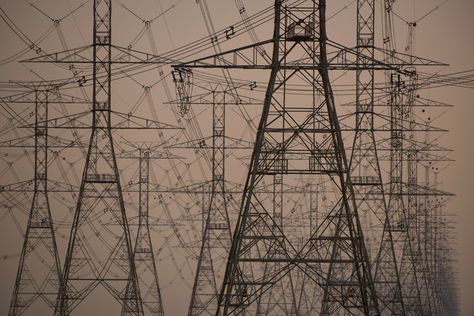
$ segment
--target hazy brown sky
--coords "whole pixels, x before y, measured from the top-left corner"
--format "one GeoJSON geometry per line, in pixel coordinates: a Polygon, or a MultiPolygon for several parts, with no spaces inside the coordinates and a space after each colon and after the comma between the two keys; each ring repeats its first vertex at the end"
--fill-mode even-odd
{"type": "MultiPolygon", "coordinates": [[[[424,96],[456,105],[436,123],[440,126],[451,131],[442,138],[440,143],[453,149],[452,158],[456,160],[440,177],[443,189],[457,194],[449,204],[448,209],[457,215],[457,225],[462,316],[474,316],[474,268],[474,215],[472,207],[474,168],[474,140],[474,91],[462,88],[448,87],[424,92],[424,96]]],[[[474,0],[449,0],[445,3],[440,0],[397,0],[396,13],[409,20],[417,19],[438,5],[443,4],[439,9],[418,23],[416,29],[416,50],[418,55],[450,64],[449,68],[441,69],[442,73],[461,71],[474,68],[474,0]]],[[[203,18],[195,0],[147,0],[139,2],[125,0],[113,2],[113,42],[126,47],[141,29],[144,23],[121,7],[121,2],[145,20],[151,19],[177,3],[177,5],[153,24],[153,37],[159,52],[164,52],[207,35],[203,18]]],[[[25,0],[0,0],[0,6],[23,32],[31,39],[39,38],[53,24],[49,18],[58,19],[80,5],[82,0],[55,1],[51,0],[36,0],[30,1],[46,14],[40,13],[25,0]]],[[[21,236],[15,225],[24,230],[27,210],[18,211],[17,222],[8,214],[6,205],[11,202],[2,200],[3,205],[0,209],[0,313],[7,314],[15,277],[18,256],[13,256],[21,250],[21,236]]],[[[45,66],[21,65],[16,61],[35,56],[34,52],[27,50],[11,62],[5,64],[5,59],[25,49],[25,44],[0,20],[0,37],[1,41],[0,60],[0,81],[31,79],[39,79],[29,69],[50,78],[65,75],[65,71],[53,70],[45,66]]],[[[83,8],[61,22],[61,32],[53,31],[41,44],[43,51],[52,52],[62,50],[61,37],[70,48],[91,43],[91,15],[92,1],[88,1],[83,8]]],[[[328,16],[347,5],[348,7],[328,22],[328,31],[331,39],[351,46],[355,39],[355,8],[353,0],[330,0],[328,4],[328,16]]],[[[188,302],[188,298],[183,299],[178,288],[166,292],[173,282],[187,284],[191,281],[179,281],[181,275],[171,268],[167,277],[168,268],[163,263],[162,284],[166,308],[170,315],[182,311],[183,301],[188,302]]],[[[207,0],[216,30],[222,29],[240,20],[234,0],[207,0]]],[[[129,81],[117,83],[113,96],[115,105],[126,113],[140,96],[141,86],[129,81]]],[[[6,164],[12,159],[3,157],[0,163],[0,185],[26,179],[31,176],[31,169],[17,167],[29,164],[25,159],[15,164],[17,180],[6,164]]],[[[154,88],[154,102],[160,106],[160,114],[173,124],[172,117],[168,112],[161,84],[154,88]]],[[[244,0],[249,15],[272,4],[273,0],[244,0]]],[[[406,26],[402,21],[397,20],[397,45],[400,51],[405,44],[406,26]]],[[[243,136],[237,123],[230,123],[227,131],[235,137],[243,136]]],[[[83,162],[73,157],[69,159],[81,175],[83,162]]],[[[147,37],[137,45],[142,50],[152,50],[147,37]]],[[[153,84],[157,77],[139,77],[140,83],[153,84]]],[[[161,260],[171,265],[167,254],[163,253],[161,260]]],[[[16,134],[1,134],[2,141],[16,134]]],[[[65,225],[59,229],[67,235],[69,228],[65,225]]],[[[380,16],[380,4],[378,0],[376,13],[380,16]]],[[[70,198],[64,203],[69,206],[74,204],[70,198]]],[[[189,258],[190,254],[180,253],[181,258],[189,258]]],[[[270,33],[260,34],[260,39],[265,39],[270,33]]],[[[183,263],[183,270],[194,270],[183,263]]],[[[149,115],[148,111],[140,109],[142,115],[149,115]]],[[[255,116],[259,115],[257,110],[249,110],[255,116]]],[[[170,91],[174,96],[174,87],[170,83],[170,91]]],[[[381,43],[380,27],[377,42],[381,43]]],[[[5,120],[2,114],[0,121],[4,126],[5,120]]],[[[126,169],[128,162],[124,162],[121,168],[126,169]]],[[[60,255],[63,261],[63,244],[60,255]]],[[[161,169],[157,160],[156,169],[161,169]]],[[[62,203],[55,201],[57,208],[62,203]]],[[[204,130],[209,131],[209,125],[204,130]]]]}

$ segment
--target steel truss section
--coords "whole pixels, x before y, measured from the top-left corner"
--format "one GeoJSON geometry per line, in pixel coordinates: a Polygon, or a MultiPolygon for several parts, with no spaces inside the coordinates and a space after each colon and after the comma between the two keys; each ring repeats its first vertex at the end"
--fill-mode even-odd
{"type": "Polygon", "coordinates": [[[225,151],[226,147],[225,124],[226,93],[218,88],[212,92],[213,133],[212,138],[212,179],[206,211],[203,216],[204,221],[201,246],[197,266],[188,315],[213,315],[217,312],[219,291],[223,278],[223,272],[225,268],[226,260],[230,248],[231,240],[231,233],[228,209],[228,203],[225,186],[225,151]]]}
{"type": "Polygon", "coordinates": [[[392,224],[389,219],[387,205],[385,199],[383,184],[374,130],[374,66],[372,61],[374,57],[375,33],[375,0],[357,0],[357,62],[359,66],[356,72],[355,132],[350,163],[350,171],[358,212],[363,215],[361,219],[366,239],[366,245],[371,262],[382,262],[374,276],[374,282],[380,304],[381,313],[389,315],[405,315],[405,313],[391,231],[389,228],[392,224]],[[386,238],[386,247],[380,252],[376,251],[382,238],[386,238]],[[371,56],[367,59],[358,56],[371,56]]]}
{"type": "Polygon", "coordinates": [[[56,315],[68,315],[84,301],[98,286],[102,286],[117,302],[121,308],[123,315],[143,315],[143,311],[134,261],[129,230],[112,138],[111,111],[111,15],[112,4],[110,0],[94,0],[93,48],[93,117],[90,140],[75,213],[71,230],[64,268],[64,281],[58,298],[56,315]]]}
{"type": "MultiPolygon", "coordinates": [[[[300,270],[308,277],[307,286],[319,290],[322,300],[316,308],[323,316],[344,310],[349,313],[370,315],[379,311],[368,258],[357,212],[343,143],[328,74],[328,63],[326,52],[325,1],[304,1],[292,7],[283,6],[280,1],[275,1],[275,23],[273,39],[273,51],[270,77],[240,211],[229,256],[217,313],[225,315],[242,312],[255,314],[267,291],[280,291],[279,297],[289,297],[288,303],[293,304],[292,280],[300,270]],[[336,202],[332,207],[324,210],[318,227],[312,233],[309,226],[297,233],[283,229],[285,224],[279,223],[279,219],[288,220],[288,211],[284,206],[281,218],[274,207],[273,199],[266,199],[253,190],[268,178],[279,182],[279,176],[290,182],[302,175],[308,183],[322,177],[332,182],[336,188],[334,195],[336,202]],[[291,84],[303,84],[309,93],[302,97],[287,90],[291,84]],[[302,57],[313,62],[300,68],[296,61],[302,57]]],[[[292,309],[287,306],[272,304],[272,314],[284,314],[292,309]]]]}
{"type": "Polygon", "coordinates": [[[15,285],[9,312],[9,316],[21,315],[30,311],[49,313],[53,313],[62,280],[58,253],[48,195],[48,127],[46,123],[48,115],[48,100],[49,90],[35,90],[35,121],[34,128],[35,150],[35,169],[33,199],[30,211],[18,268],[15,285]]]}

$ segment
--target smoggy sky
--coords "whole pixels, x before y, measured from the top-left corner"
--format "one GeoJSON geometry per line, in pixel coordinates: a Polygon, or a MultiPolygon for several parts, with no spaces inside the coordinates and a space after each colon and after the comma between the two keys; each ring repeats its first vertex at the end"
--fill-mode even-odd
{"type": "MultiPolygon", "coordinates": [[[[456,87],[444,87],[423,92],[423,96],[455,105],[435,123],[439,126],[451,131],[441,137],[440,144],[453,150],[450,157],[455,160],[439,177],[442,189],[456,194],[446,208],[454,215],[458,246],[458,264],[462,310],[462,316],[474,315],[474,302],[471,297],[474,292],[474,215],[472,207],[474,168],[474,141],[474,93],[472,89],[456,87]]],[[[395,6],[397,15],[408,21],[418,20],[437,6],[437,10],[418,21],[416,28],[416,55],[447,63],[449,67],[436,68],[442,74],[474,69],[474,0],[397,0],[395,6]]],[[[156,48],[159,53],[165,52],[208,35],[202,13],[195,0],[150,0],[136,1],[113,1],[113,42],[125,47],[133,40],[143,26],[144,20],[149,20],[167,11],[152,24],[152,42],[146,35],[135,47],[143,51],[152,51],[156,48]],[[122,3],[136,15],[131,14],[122,3]]],[[[31,0],[35,8],[26,0],[0,0],[0,7],[28,38],[37,39],[47,32],[53,25],[52,19],[59,19],[78,7],[77,11],[60,22],[60,29],[54,29],[39,45],[46,53],[91,44],[91,33],[92,1],[87,1],[81,8],[82,0],[55,1],[51,0],[31,0]]],[[[24,198],[19,198],[24,208],[18,211],[0,207],[0,313],[7,313],[15,278],[18,256],[22,244],[21,233],[25,228],[28,204],[24,198]]],[[[38,80],[37,74],[49,79],[66,77],[67,71],[46,65],[19,64],[19,60],[37,56],[4,22],[0,20],[0,82],[11,80],[38,80]]],[[[328,16],[340,12],[328,21],[328,32],[331,39],[349,46],[355,43],[355,0],[329,0],[328,5],[328,16]]],[[[190,299],[181,297],[179,287],[167,285],[181,282],[184,289],[187,283],[181,280],[164,251],[158,262],[162,267],[165,308],[170,315],[179,314],[190,299]]],[[[114,84],[113,100],[123,112],[129,111],[140,97],[141,84],[156,84],[157,74],[146,74],[138,78],[139,83],[123,80],[114,84]]],[[[228,0],[207,0],[208,6],[215,29],[220,30],[240,21],[236,1],[228,0]]],[[[12,161],[6,158],[0,161],[0,186],[31,178],[31,161],[21,157],[13,164],[14,173],[6,162],[12,161]]],[[[174,123],[161,84],[157,84],[153,89],[153,97],[162,118],[169,123],[174,123]]],[[[272,0],[243,0],[249,15],[273,4],[272,0]]],[[[407,33],[406,23],[396,18],[397,47],[403,51],[407,33]]],[[[84,162],[73,153],[65,154],[80,176],[84,162]]],[[[238,122],[229,122],[228,133],[235,137],[252,138],[240,132],[238,122]]],[[[380,1],[377,1],[377,43],[381,46],[380,14],[380,1]]],[[[259,35],[261,40],[270,37],[271,22],[259,35]]],[[[52,215],[57,220],[67,222],[70,218],[66,210],[60,215],[52,215]]],[[[2,141],[23,132],[0,133],[2,141]]],[[[237,179],[242,179],[247,171],[237,172],[232,169],[231,174],[237,179]]],[[[63,261],[65,242],[60,240],[60,257],[63,261]]],[[[251,43],[247,37],[231,45],[241,45],[251,43]]],[[[203,115],[202,124],[210,123],[207,109],[203,115]]],[[[64,235],[68,235],[68,228],[66,224],[58,228],[64,235]]],[[[257,81],[266,82],[266,75],[256,74],[257,81]]],[[[6,113],[3,107],[0,122],[6,124],[6,113]]],[[[149,111],[141,108],[138,113],[142,116],[150,115],[149,111]]],[[[258,109],[249,109],[252,116],[258,118],[258,109]]],[[[174,88],[168,75],[170,92],[174,96],[174,88]]],[[[131,162],[122,162],[121,169],[126,170],[131,162]]],[[[69,207],[74,204],[70,197],[64,203],[69,207]]],[[[17,108],[22,113],[27,113],[27,106],[17,108]]],[[[180,253],[181,258],[190,258],[189,254],[180,253]]],[[[154,162],[156,169],[160,170],[158,161],[154,162]]],[[[58,169],[58,165],[52,164],[50,169],[58,169]]],[[[60,207],[61,203],[56,200],[53,205],[60,207]]],[[[5,153],[11,149],[2,148],[0,151],[5,153]]],[[[192,269],[183,264],[182,270],[192,269]]],[[[208,126],[203,128],[205,133],[210,131],[208,126]]],[[[4,205],[15,202],[4,200],[4,205]]],[[[162,70],[169,73],[170,69],[166,67],[162,70]]],[[[203,111],[197,108],[196,113],[203,111]]]]}

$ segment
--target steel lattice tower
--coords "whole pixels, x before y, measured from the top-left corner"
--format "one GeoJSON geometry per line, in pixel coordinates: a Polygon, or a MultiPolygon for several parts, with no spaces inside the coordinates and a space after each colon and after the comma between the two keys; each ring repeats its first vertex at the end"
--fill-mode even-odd
{"type": "MultiPolygon", "coordinates": [[[[410,224],[409,229],[411,229],[410,235],[414,236],[412,245],[415,249],[413,258],[420,289],[420,299],[422,306],[422,310],[429,315],[433,314],[433,307],[431,297],[433,288],[430,284],[428,273],[428,267],[422,251],[422,229],[421,225],[422,211],[419,205],[418,188],[418,167],[419,163],[418,158],[418,149],[416,145],[416,115],[414,107],[416,99],[418,80],[417,69],[414,67],[409,70],[414,74],[408,79],[406,98],[407,126],[406,127],[408,131],[406,140],[407,144],[406,154],[407,166],[407,217],[410,224]]],[[[407,45],[405,49],[412,57],[415,51],[414,43],[415,29],[416,23],[410,23],[409,25],[407,45]]]]}
{"type": "Polygon", "coordinates": [[[99,285],[103,286],[121,306],[123,315],[139,315],[143,314],[132,250],[129,229],[127,221],[112,137],[111,114],[111,18],[112,8],[110,0],[94,0],[93,52],[93,119],[90,140],[75,214],[72,226],[64,267],[64,281],[58,300],[56,311],[58,315],[68,315],[99,285]],[[114,225],[114,229],[107,229],[103,229],[103,225],[114,225]]]}
{"type": "Polygon", "coordinates": [[[34,134],[35,144],[34,189],[33,198],[23,244],[14,290],[10,307],[9,315],[22,315],[39,299],[43,300],[51,311],[54,311],[55,304],[61,282],[60,262],[55,237],[48,195],[48,183],[47,179],[48,169],[48,128],[47,123],[49,90],[35,90],[35,115],[34,134]]]}
{"type": "MultiPolygon", "coordinates": [[[[389,238],[386,237],[392,234],[393,240],[393,244],[397,258],[399,275],[404,277],[400,277],[400,282],[405,309],[406,314],[413,315],[420,315],[422,312],[421,308],[420,291],[413,258],[413,251],[412,242],[409,235],[407,211],[403,196],[404,185],[403,180],[403,163],[404,159],[403,144],[403,139],[405,136],[405,126],[406,110],[404,94],[405,90],[405,83],[402,79],[402,75],[392,71],[388,71],[386,80],[389,85],[389,100],[388,102],[390,114],[390,162],[388,202],[388,209],[389,217],[388,222],[392,225],[385,225],[379,252],[383,254],[391,247],[389,238]]],[[[393,14],[392,9],[393,1],[388,0],[384,2],[384,43],[386,51],[393,49],[393,31],[392,18],[393,14]]],[[[386,263],[380,255],[380,260],[377,264],[377,273],[385,268],[386,263]]],[[[393,57],[387,53],[385,57],[387,63],[393,63],[393,57]]]]}
{"type": "MultiPolygon", "coordinates": [[[[136,268],[143,307],[144,315],[164,315],[164,313],[157,272],[149,225],[149,173],[150,151],[147,149],[140,149],[139,164],[139,217],[138,230],[134,250],[134,260],[136,268]]],[[[133,294],[133,288],[128,291],[133,294]]],[[[133,286],[132,281],[129,285],[133,286]]]]}
{"type": "MultiPolygon", "coordinates": [[[[418,315],[421,313],[421,296],[418,278],[417,278],[414,259],[414,246],[410,236],[411,231],[409,227],[409,222],[407,214],[407,207],[403,198],[404,183],[402,178],[404,155],[403,151],[404,123],[405,110],[402,88],[403,83],[400,78],[400,75],[395,75],[391,85],[393,87],[390,98],[391,116],[391,151],[390,174],[389,210],[392,216],[390,221],[395,226],[391,228],[392,235],[397,234],[394,238],[394,243],[398,246],[399,256],[399,275],[403,275],[401,283],[407,313],[418,315]]],[[[384,238],[383,242],[386,248],[386,241],[384,238]]]]}
{"type": "Polygon", "coordinates": [[[205,223],[203,228],[201,248],[198,260],[196,272],[188,315],[214,315],[217,309],[218,295],[221,282],[222,284],[223,270],[225,267],[225,259],[230,248],[231,234],[229,216],[227,208],[226,192],[225,187],[225,119],[226,93],[217,89],[212,92],[213,131],[212,142],[212,179],[207,211],[204,216],[205,223]]]}
{"type": "MultiPolygon", "coordinates": [[[[167,218],[157,218],[156,225],[171,228],[163,235],[168,252],[178,275],[186,285],[193,268],[189,264],[199,249],[190,304],[184,307],[190,315],[459,315],[452,227],[445,192],[437,177],[450,160],[446,149],[437,144],[441,137],[430,138],[431,133],[446,131],[431,124],[444,114],[431,109],[450,106],[419,96],[434,87],[448,85],[468,87],[471,75],[461,71],[454,74],[424,73],[421,67],[447,65],[415,56],[415,25],[439,7],[410,22],[399,15],[409,28],[404,53],[397,51],[394,20],[396,0],[381,1],[383,47],[375,46],[375,0],[357,0],[356,46],[351,48],[326,37],[326,0],[274,0],[274,17],[271,6],[249,16],[241,0],[235,2],[242,20],[216,31],[206,1],[197,1],[210,35],[159,55],[151,27],[154,20],[176,7],[177,3],[148,21],[123,4],[123,9],[143,22],[145,26],[127,48],[112,44],[112,0],[93,0],[93,44],[69,50],[59,27],[61,19],[53,20],[64,51],[40,56],[38,40],[29,46],[39,55],[22,62],[51,63],[73,72],[73,78],[24,83],[27,91],[0,99],[5,105],[6,135],[17,134],[16,128],[34,129],[34,135],[1,141],[0,148],[28,147],[21,155],[5,153],[6,172],[17,181],[0,187],[7,198],[5,205],[13,220],[17,220],[15,210],[25,211],[28,218],[8,315],[53,313],[59,316],[94,312],[127,315],[165,315],[152,240],[151,191],[167,218]],[[146,99],[154,119],[158,118],[150,89],[162,81],[167,100],[171,98],[162,67],[177,62],[172,73],[178,100],[167,102],[179,106],[172,110],[184,132],[167,139],[159,132],[160,144],[136,146],[126,135],[124,143],[134,148],[128,152],[113,140],[116,129],[163,129],[175,127],[132,115],[146,99]],[[62,270],[55,235],[59,237],[54,203],[65,203],[79,192],[62,270]],[[112,110],[112,80],[129,77],[144,89],[142,94],[128,114],[112,110]],[[226,137],[226,106],[237,105],[236,117],[248,123],[240,138],[226,137]],[[138,181],[121,186],[120,159],[132,159],[139,164],[138,181]],[[203,137],[199,118],[193,106],[212,105],[212,136],[203,137]],[[34,147],[34,181],[20,181],[14,163],[24,155],[30,164],[34,147]],[[57,149],[79,147],[86,159],[81,181],[77,176],[75,163],[57,149]],[[249,163],[245,184],[226,181],[225,167],[249,163]],[[130,231],[123,194],[138,198],[137,230],[130,231]],[[160,170],[172,185],[153,184],[150,159],[166,159],[170,162],[160,170]],[[342,70],[355,72],[354,91],[345,84],[331,86],[330,73],[342,70]],[[92,102],[58,93],[63,86],[78,86],[86,100],[85,86],[91,86],[92,102]],[[348,98],[347,91],[352,91],[353,114],[337,115],[335,97],[348,98]],[[182,166],[174,161],[184,159],[170,153],[169,148],[192,149],[198,158],[182,166]],[[35,103],[34,124],[23,125],[34,115],[8,109],[9,103],[35,103]],[[160,80],[146,86],[134,78],[157,69],[160,80]],[[194,165],[204,175],[203,161],[213,174],[210,181],[195,183],[194,165]],[[67,115],[64,104],[81,103],[91,106],[84,112],[67,115]],[[148,35],[153,55],[134,50],[144,34],[148,35]],[[52,128],[66,129],[73,134],[74,141],[48,135],[52,128]],[[202,209],[202,235],[196,224],[190,201],[202,209]],[[257,105],[261,111],[258,128],[253,124],[254,112],[245,110],[244,105],[257,105]],[[266,31],[273,18],[273,37],[260,41],[256,30],[266,31]],[[252,75],[250,80],[231,78],[231,68],[252,75]],[[234,155],[233,149],[254,149],[251,157],[234,155]],[[221,75],[193,72],[194,68],[221,70],[221,75]],[[239,211],[234,230],[229,215],[233,208],[239,211]],[[91,139],[84,145],[77,130],[83,129],[91,139]],[[81,183],[79,188],[69,183],[69,172],[81,183]],[[233,196],[242,194],[241,205],[233,207],[233,196]],[[255,143],[244,140],[249,133],[257,132],[255,143]],[[166,154],[153,155],[153,148],[166,148],[166,154]],[[265,90],[261,90],[261,75],[269,80],[265,90]],[[171,215],[168,200],[179,206],[171,215]],[[186,251],[175,258],[174,246],[186,251]],[[48,113],[59,113],[64,116],[48,119],[48,113]],[[196,87],[208,92],[192,96],[196,87]],[[342,139],[354,132],[350,145],[342,139]],[[376,82],[383,70],[385,82],[376,82]],[[240,95],[247,88],[252,98],[240,95]],[[252,97],[265,93],[263,101],[252,97]],[[421,141],[416,133],[427,132],[421,141]],[[180,58],[198,58],[184,63],[180,58]],[[243,37],[252,44],[242,46],[243,37]],[[48,107],[57,102],[61,109],[48,107]],[[48,169],[53,162],[59,170],[48,169]],[[62,160],[71,165],[65,170],[62,160]],[[92,121],[82,121],[89,114],[92,121]]],[[[29,39],[2,10],[2,19],[23,42],[29,39]]],[[[4,83],[4,92],[18,92],[17,88],[4,83]]],[[[239,171],[226,169],[228,174],[240,179],[239,171]]],[[[83,4],[64,16],[72,16],[83,4]]],[[[48,11],[32,6],[46,16],[48,11]]],[[[170,278],[169,289],[178,278],[170,278]]]]}
{"type": "MultiPolygon", "coordinates": [[[[321,293],[317,290],[318,285],[314,283],[310,277],[301,270],[298,270],[294,281],[295,303],[296,307],[295,308],[294,314],[299,315],[310,315],[318,313],[318,301],[322,298],[321,293]]],[[[322,197],[323,201],[321,209],[327,209],[324,195],[322,191],[323,186],[317,183],[307,183],[306,186],[307,186],[305,194],[309,197],[309,226],[310,235],[314,235],[319,225],[319,221],[318,216],[322,216],[318,213],[320,208],[319,203],[320,196],[322,197]]],[[[321,266],[316,269],[321,271],[321,266]]]]}
{"type": "Polygon", "coordinates": [[[34,129],[33,144],[30,136],[22,137],[1,142],[0,147],[34,148],[34,180],[21,184],[13,184],[3,188],[4,191],[14,191],[21,190],[27,192],[33,192],[33,200],[31,206],[18,267],[18,271],[9,313],[11,315],[26,314],[34,309],[42,309],[36,303],[40,298],[45,303],[44,308],[54,311],[56,299],[59,292],[61,278],[58,253],[55,241],[54,227],[49,202],[49,192],[57,192],[57,183],[48,177],[49,151],[57,152],[57,148],[76,147],[82,145],[59,137],[51,137],[48,131],[49,127],[47,122],[49,107],[53,104],[75,104],[86,103],[86,100],[59,93],[60,86],[54,83],[46,82],[16,82],[17,85],[24,87],[27,91],[1,98],[1,101],[11,104],[35,104],[34,123],[22,126],[24,128],[30,128],[34,129]],[[51,189],[51,182],[53,182],[53,189],[51,189]]]}
{"type": "Polygon", "coordinates": [[[375,243],[376,247],[381,238],[385,238],[387,243],[380,253],[368,253],[372,261],[383,261],[383,265],[380,265],[374,276],[374,282],[381,305],[380,307],[382,312],[386,309],[392,315],[404,315],[404,308],[391,231],[388,229],[383,233],[383,226],[390,227],[391,223],[387,215],[388,210],[385,199],[374,130],[374,68],[373,64],[375,43],[375,0],[357,0],[357,61],[358,67],[356,71],[356,106],[355,110],[356,116],[355,133],[350,164],[351,176],[358,212],[367,214],[365,216],[374,218],[376,222],[382,224],[370,227],[369,223],[365,223],[366,243],[375,243]],[[382,226],[382,230],[376,230],[378,226],[382,226]]]}
{"type": "MultiPolygon", "coordinates": [[[[322,288],[322,302],[319,307],[321,314],[329,314],[345,309],[353,313],[369,314],[378,310],[367,254],[356,209],[342,137],[328,75],[328,64],[326,53],[325,1],[304,1],[292,7],[283,7],[280,1],[275,1],[275,20],[272,61],[270,66],[261,66],[271,71],[262,113],[238,219],[220,296],[218,313],[225,315],[243,311],[255,314],[258,305],[256,301],[277,282],[288,284],[293,269],[301,269],[311,280],[307,286],[316,285],[322,288]],[[307,229],[305,236],[295,236],[285,231],[273,214],[273,199],[265,199],[254,190],[265,179],[273,178],[276,174],[291,179],[305,174],[309,183],[319,176],[329,178],[338,189],[335,195],[336,202],[333,208],[325,210],[318,227],[312,235],[307,229]],[[310,93],[301,99],[299,95],[286,92],[294,84],[304,84],[310,93]]],[[[241,52],[259,49],[258,44],[241,48],[241,52]]],[[[238,68],[238,65],[221,65],[221,67],[238,68]]],[[[285,310],[273,311],[277,315],[285,310]]],[[[206,66],[218,68],[218,64],[206,66]]],[[[191,68],[197,62],[190,62],[191,68]]]]}

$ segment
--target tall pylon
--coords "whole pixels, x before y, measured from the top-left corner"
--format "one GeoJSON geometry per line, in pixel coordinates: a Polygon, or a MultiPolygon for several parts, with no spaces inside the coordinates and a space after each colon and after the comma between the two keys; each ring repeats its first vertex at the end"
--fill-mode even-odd
{"type": "Polygon", "coordinates": [[[380,303],[381,313],[400,316],[405,314],[391,230],[387,229],[384,234],[384,226],[391,227],[385,196],[374,130],[374,69],[373,65],[375,45],[375,0],[357,0],[357,36],[356,40],[357,60],[359,67],[356,72],[355,132],[350,163],[351,180],[359,213],[364,215],[365,220],[362,224],[366,233],[366,245],[370,244],[368,251],[371,262],[384,261],[374,276],[374,281],[380,303]],[[381,253],[376,251],[382,237],[386,239],[386,246],[381,253]],[[369,59],[362,56],[369,56],[369,59]],[[375,226],[370,224],[375,222],[375,226]],[[370,250],[375,247],[375,251],[370,250]]]}
{"type": "MultiPolygon", "coordinates": [[[[253,52],[265,43],[273,44],[272,65],[262,65],[257,69],[269,69],[271,72],[248,174],[244,189],[242,202],[229,256],[216,314],[225,315],[242,312],[255,314],[258,306],[258,299],[278,282],[288,283],[294,269],[301,269],[311,280],[309,286],[317,285],[321,292],[322,301],[317,308],[324,315],[346,310],[354,314],[365,314],[378,313],[378,306],[371,276],[369,259],[367,255],[355,203],[344,146],[329,79],[326,44],[325,1],[301,1],[295,6],[283,6],[282,1],[276,0],[273,39],[228,52],[237,57],[232,64],[215,64],[225,53],[185,64],[190,67],[201,64],[205,67],[239,68],[239,58],[247,52],[253,52]],[[333,183],[337,189],[334,193],[335,203],[333,208],[324,210],[318,227],[312,235],[308,226],[297,235],[294,231],[286,232],[273,215],[273,201],[254,191],[266,179],[270,183],[275,175],[284,175],[286,182],[297,181],[302,174],[309,184],[320,176],[333,183]],[[304,93],[293,91],[305,87],[304,93]]],[[[246,55],[242,60],[255,64],[256,59],[246,55]]],[[[288,209],[284,208],[282,217],[284,221],[289,219],[288,209]]]]}
{"type": "MultiPolygon", "coordinates": [[[[404,121],[405,109],[402,89],[404,84],[399,75],[395,75],[392,84],[392,89],[390,97],[391,117],[391,135],[390,142],[391,146],[390,153],[390,176],[389,199],[388,205],[389,209],[391,227],[383,232],[386,234],[391,233],[393,237],[393,242],[399,264],[399,275],[402,276],[400,280],[406,312],[409,315],[420,315],[422,309],[420,297],[420,289],[416,272],[414,260],[414,244],[410,237],[411,231],[409,227],[406,204],[403,198],[403,184],[402,173],[404,157],[403,156],[404,121]]],[[[384,253],[389,246],[387,238],[383,238],[380,253],[384,253]]]]}
{"type": "MultiPolygon", "coordinates": [[[[150,153],[149,149],[141,148],[139,158],[139,219],[137,235],[134,250],[134,260],[137,272],[139,286],[143,307],[144,315],[157,315],[162,316],[164,313],[156,265],[149,226],[149,183],[150,153]]],[[[133,292],[131,289],[129,292],[133,292]]]]}
{"type": "Polygon", "coordinates": [[[225,184],[225,119],[226,93],[218,88],[212,92],[213,133],[212,138],[212,180],[208,207],[204,217],[205,221],[203,228],[200,256],[199,255],[188,315],[215,315],[217,308],[219,289],[222,282],[226,260],[230,247],[231,235],[229,215],[227,207],[225,184]]]}
{"type": "MultiPolygon", "coordinates": [[[[391,268],[391,263],[386,262],[384,255],[393,247],[397,260],[401,291],[406,315],[423,315],[419,286],[413,257],[414,252],[408,224],[407,210],[403,192],[404,184],[403,180],[404,154],[403,148],[405,133],[405,119],[407,114],[406,97],[413,91],[407,91],[405,82],[401,74],[389,70],[386,74],[386,81],[389,88],[389,98],[388,102],[390,114],[390,166],[389,177],[388,210],[389,217],[384,229],[379,251],[379,256],[376,265],[376,274],[382,273],[387,265],[389,273],[394,273],[391,268]]],[[[384,28],[385,62],[392,63],[394,58],[387,52],[395,50],[393,34],[394,33],[392,21],[393,15],[392,1],[384,1],[384,28]]],[[[411,73],[407,72],[409,78],[411,73]]]]}
{"type": "MultiPolygon", "coordinates": [[[[407,144],[406,148],[407,172],[407,183],[408,189],[406,201],[407,203],[407,218],[409,222],[410,236],[412,236],[413,258],[418,280],[420,291],[420,300],[424,313],[428,315],[434,314],[433,304],[432,306],[433,287],[429,284],[428,267],[423,256],[421,242],[422,241],[420,220],[422,211],[419,205],[418,178],[418,167],[419,163],[416,142],[416,115],[414,106],[417,93],[418,77],[417,71],[414,66],[411,70],[413,74],[408,81],[407,88],[408,92],[406,98],[408,126],[405,126],[408,130],[405,140],[407,144]]],[[[416,23],[408,23],[408,37],[405,52],[413,56],[415,52],[414,42],[416,29],[416,23]]]]}
{"type": "Polygon", "coordinates": [[[409,124],[406,127],[408,130],[407,136],[405,140],[407,144],[406,153],[407,186],[408,186],[406,201],[408,228],[410,230],[412,253],[412,258],[420,293],[420,298],[421,308],[427,316],[433,314],[432,310],[431,297],[430,293],[431,289],[429,284],[428,275],[424,260],[422,257],[421,246],[421,239],[419,223],[419,219],[421,211],[418,204],[418,172],[417,168],[419,163],[417,160],[417,154],[415,142],[416,137],[413,125],[416,123],[413,111],[413,106],[415,97],[417,81],[417,77],[416,73],[408,80],[408,88],[410,91],[407,96],[407,112],[409,124]]]}
{"type": "MultiPolygon", "coordinates": [[[[0,100],[9,104],[35,104],[34,123],[22,126],[26,128],[34,128],[34,137],[27,136],[1,142],[0,147],[34,148],[34,177],[31,185],[21,185],[25,191],[33,192],[33,199],[30,210],[17,272],[17,276],[10,306],[9,315],[22,315],[41,312],[54,311],[56,298],[59,292],[61,279],[58,252],[55,239],[53,220],[49,203],[49,193],[57,190],[57,182],[51,180],[48,174],[48,166],[50,162],[48,152],[66,148],[83,146],[82,144],[58,137],[50,136],[47,123],[49,108],[52,104],[82,104],[88,101],[59,92],[59,86],[50,82],[27,82],[15,82],[15,84],[24,87],[26,91],[2,98],[0,100]],[[53,182],[53,189],[50,188],[53,182]]],[[[3,191],[18,190],[14,184],[3,188],[3,191]]]]}
{"type": "Polygon", "coordinates": [[[48,127],[46,122],[48,115],[48,90],[35,90],[35,113],[34,136],[35,141],[34,180],[34,187],[33,200],[31,206],[17,273],[14,290],[9,311],[9,316],[28,314],[29,309],[36,314],[39,310],[43,313],[53,313],[62,278],[59,259],[48,195],[48,127]],[[39,306],[37,301],[43,301],[43,307],[39,306]]]}
{"type": "Polygon", "coordinates": [[[95,0],[93,7],[94,14],[93,37],[93,89],[92,94],[93,119],[89,146],[78,199],[65,260],[63,284],[58,297],[56,315],[69,315],[76,308],[100,285],[116,300],[122,310],[122,315],[143,315],[143,310],[138,285],[129,230],[112,138],[111,111],[111,22],[112,5],[110,0],[95,0]]]}

